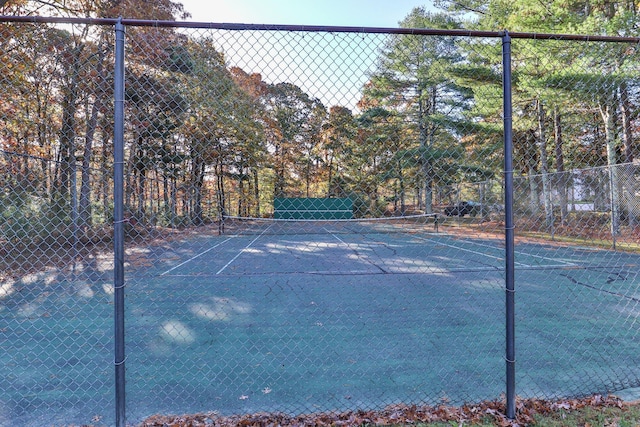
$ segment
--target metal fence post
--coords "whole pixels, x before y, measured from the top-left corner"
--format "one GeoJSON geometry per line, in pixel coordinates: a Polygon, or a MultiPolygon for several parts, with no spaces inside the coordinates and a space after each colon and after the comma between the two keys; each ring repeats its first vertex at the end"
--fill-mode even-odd
{"type": "Polygon", "coordinates": [[[124,292],[124,202],[123,194],[124,180],[124,90],[125,82],[124,77],[125,69],[124,65],[125,33],[121,18],[115,25],[116,40],[115,49],[114,103],[115,110],[114,115],[114,265],[114,330],[115,352],[115,395],[116,427],[125,427],[125,352],[124,305],[125,301],[124,292]]]}
{"type": "Polygon", "coordinates": [[[515,294],[514,271],[514,234],[513,211],[513,157],[512,112],[511,49],[511,36],[505,31],[502,38],[503,68],[503,115],[504,137],[504,175],[505,227],[505,267],[506,271],[505,280],[506,304],[506,414],[509,419],[515,419],[515,294]]]}

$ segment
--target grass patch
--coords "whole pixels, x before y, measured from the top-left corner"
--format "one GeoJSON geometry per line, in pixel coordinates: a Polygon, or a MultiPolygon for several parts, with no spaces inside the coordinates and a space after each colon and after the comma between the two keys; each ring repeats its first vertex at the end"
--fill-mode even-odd
{"type": "Polygon", "coordinates": [[[622,407],[594,407],[588,406],[578,409],[564,409],[560,408],[545,414],[539,414],[533,415],[533,419],[525,422],[519,420],[511,421],[487,416],[482,419],[469,422],[461,421],[456,421],[410,424],[396,424],[388,427],[450,427],[454,426],[459,427],[463,426],[476,427],[514,427],[518,426],[561,427],[640,427],[640,403],[622,405],[622,407]]]}
{"type": "Polygon", "coordinates": [[[590,426],[594,427],[598,426],[607,427],[635,427],[640,426],[640,403],[633,405],[625,405],[621,408],[613,407],[596,408],[590,407],[585,407],[575,411],[565,410],[561,410],[542,416],[543,415],[536,416],[533,425],[537,426],[552,427],[585,427],[590,426]]]}

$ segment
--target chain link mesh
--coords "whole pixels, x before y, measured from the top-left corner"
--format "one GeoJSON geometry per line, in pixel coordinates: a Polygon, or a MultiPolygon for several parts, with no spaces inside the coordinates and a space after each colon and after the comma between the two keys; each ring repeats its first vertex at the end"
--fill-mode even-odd
{"type": "Polygon", "coordinates": [[[639,386],[638,373],[639,359],[635,348],[639,305],[637,255],[640,238],[638,223],[639,193],[638,145],[633,113],[637,108],[638,99],[633,89],[637,76],[637,44],[609,43],[518,40],[514,45],[514,71],[523,82],[514,86],[514,147],[519,175],[515,183],[515,204],[514,209],[519,239],[535,241],[539,246],[539,255],[556,260],[560,270],[553,275],[532,280],[525,274],[519,286],[519,332],[518,337],[520,380],[520,393],[556,397],[585,394],[596,391],[611,392],[639,386]],[[537,375],[555,364],[556,375],[537,375]],[[567,259],[567,248],[571,248],[580,256],[567,259]],[[530,351],[535,347],[545,347],[544,355],[530,351]]]}
{"type": "MultiPolygon", "coordinates": [[[[428,237],[435,229],[435,205],[425,209],[424,177],[428,166],[433,180],[445,179],[442,173],[458,174],[452,164],[464,150],[447,146],[444,127],[429,123],[430,140],[416,145],[421,129],[403,124],[417,112],[410,103],[387,97],[392,108],[375,99],[376,86],[363,98],[362,88],[376,71],[377,53],[405,40],[390,40],[388,35],[336,33],[192,31],[178,49],[165,35],[152,29],[142,41],[152,40],[153,52],[143,48],[129,30],[129,49],[149,65],[138,73],[129,64],[127,77],[128,97],[127,123],[133,139],[129,182],[131,215],[142,223],[183,227],[199,237],[171,244],[171,250],[150,254],[148,263],[157,267],[129,278],[129,335],[138,338],[129,343],[128,375],[131,416],[137,418],[156,412],[190,412],[213,408],[223,413],[270,411],[301,413],[383,407],[394,403],[461,402],[499,395],[501,380],[501,275],[492,271],[474,275],[458,264],[459,280],[481,284],[473,293],[465,294],[439,264],[421,260],[429,250],[448,258],[455,243],[435,247],[428,237]],[[153,193],[168,196],[169,204],[153,205],[163,199],[139,196],[153,193]],[[460,333],[453,333],[458,325],[470,326],[460,333]],[[424,360],[432,360],[433,369],[425,369],[424,360]],[[484,300],[485,312],[474,310],[484,300]],[[496,325],[488,330],[471,325],[496,325]],[[474,371],[462,376],[471,362],[474,371]]],[[[439,98],[429,114],[444,117],[445,101],[439,98]]],[[[428,43],[452,48],[455,39],[443,38],[428,43]]],[[[413,98],[417,83],[407,82],[406,93],[413,98]]],[[[449,84],[433,73],[434,86],[449,84]]]]}
{"type": "Polygon", "coordinates": [[[111,136],[112,132],[111,31],[107,28],[57,28],[53,26],[3,24],[0,28],[0,86],[3,94],[0,104],[0,335],[2,354],[0,382],[0,425],[39,425],[64,423],[82,418],[85,422],[98,421],[111,402],[112,376],[112,297],[113,257],[110,253],[111,239],[112,183],[111,136]]]}
{"type": "MultiPolygon", "coordinates": [[[[499,398],[504,389],[504,214],[501,55],[499,39],[367,33],[168,28],[127,26],[125,100],[126,338],[127,414],[132,423],[154,414],[214,411],[224,414],[277,411],[293,414],[381,408],[395,404],[459,404],[499,398]]],[[[112,27],[3,24],[0,28],[0,144],[2,270],[0,274],[1,364],[0,424],[112,423],[113,224],[113,31],[112,27]]],[[[635,127],[637,106],[635,45],[531,40],[513,41],[514,126],[518,396],[552,398],[611,392],[640,386],[637,325],[639,301],[638,254],[639,176],[635,127]]]]}

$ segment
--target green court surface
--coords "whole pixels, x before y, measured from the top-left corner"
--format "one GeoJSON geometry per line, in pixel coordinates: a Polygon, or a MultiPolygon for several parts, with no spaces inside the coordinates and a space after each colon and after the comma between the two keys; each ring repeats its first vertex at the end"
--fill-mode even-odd
{"type": "MultiPolygon", "coordinates": [[[[128,421],[135,422],[155,413],[219,412],[223,414],[269,411],[297,413],[379,407],[396,403],[459,403],[498,398],[504,391],[505,351],[504,247],[500,240],[463,239],[429,227],[393,233],[372,228],[367,232],[348,233],[327,229],[320,233],[290,234],[273,233],[202,235],[139,250],[127,270],[126,330],[128,421]]],[[[524,397],[548,397],[610,392],[639,386],[638,318],[640,314],[640,256],[609,251],[536,244],[519,244],[516,249],[517,394],[524,397]]],[[[61,293],[14,294],[4,299],[0,318],[17,345],[3,346],[1,388],[5,390],[0,416],[16,425],[36,425],[38,420],[89,423],[92,416],[107,424],[112,423],[113,364],[111,334],[113,312],[107,271],[87,276],[85,296],[62,291],[69,283],[56,283],[61,293]],[[65,298],[73,302],[73,313],[65,308],[65,298]],[[33,305],[33,314],[24,316],[27,303],[33,305]]]]}

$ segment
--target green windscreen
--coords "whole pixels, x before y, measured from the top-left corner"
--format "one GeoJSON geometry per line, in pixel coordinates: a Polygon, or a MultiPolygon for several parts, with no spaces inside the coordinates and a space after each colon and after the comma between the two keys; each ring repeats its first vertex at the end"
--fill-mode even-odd
{"type": "Polygon", "coordinates": [[[349,198],[276,198],[274,201],[274,219],[281,219],[353,219],[353,201],[349,198]]]}

